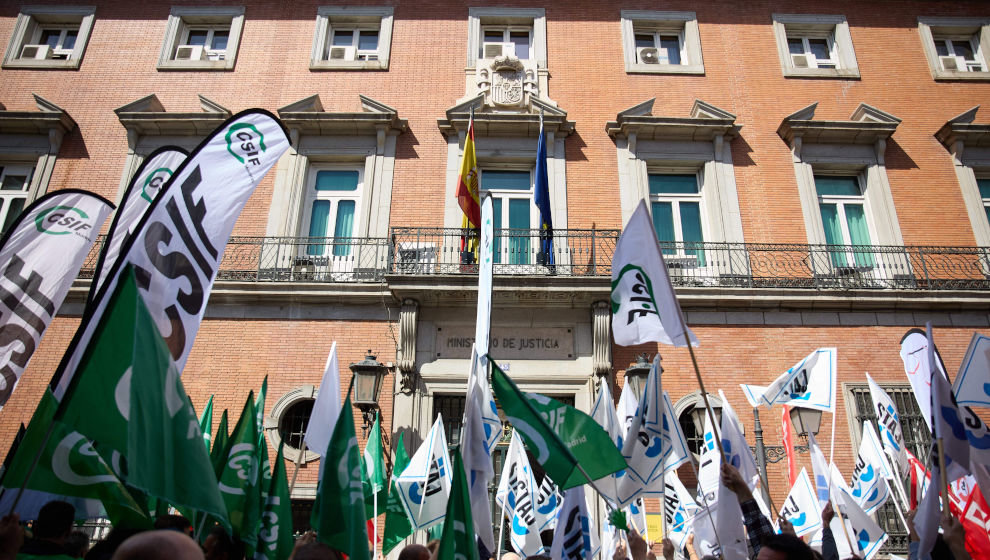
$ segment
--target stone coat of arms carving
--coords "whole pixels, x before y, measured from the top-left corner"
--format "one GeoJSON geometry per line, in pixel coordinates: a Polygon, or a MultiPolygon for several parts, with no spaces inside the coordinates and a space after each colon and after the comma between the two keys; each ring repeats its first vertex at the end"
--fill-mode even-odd
{"type": "Polygon", "coordinates": [[[479,67],[478,72],[478,87],[487,94],[488,102],[492,105],[500,107],[522,107],[527,103],[526,93],[535,93],[536,85],[535,68],[527,69],[523,61],[513,56],[502,56],[494,59],[488,67],[479,67]]]}

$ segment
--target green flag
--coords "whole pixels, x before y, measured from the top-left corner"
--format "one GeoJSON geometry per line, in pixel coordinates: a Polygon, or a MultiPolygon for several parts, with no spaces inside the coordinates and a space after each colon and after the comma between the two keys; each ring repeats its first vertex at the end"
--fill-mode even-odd
{"type": "Polygon", "coordinates": [[[147,517],[145,509],[124,485],[110,467],[99,454],[95,453],[91,441],[80,433],[53,419],[58,404],[50,390],[46,390],[17,448],[11,457],[3,482],[7,494],[14,495],[23,483],[26,490],[33,490],[53,495],[98,500],[102,502],[108,517],[114,525],[135,528],[150,528],[151,520],[147,517]],[[47,443],[42,450],[48,428],[52,430],[47,443]],[[32,463],[40,450],[40,455],[32,473],[32,463]]]}
{"type": "Polygon", "coordinates": [[[382,552],[386,555],[406,538],[414,532],[411,524],[401,503],[401,499],[399,495],[400,490],[394,483],[395,478],[407,467],[410,460],[404,444],[404,434],[400,433],[396,448],[392,479],[393,483],[389,493],[385,509],[386,517],[382,552]]]}
{"type": "Polygon", "coordinates": [[[258,396],[255,402],[256,420],[256,428],[260,438],[263,438],[264,426],[264,414],[266,394],[267,392],[268,377],[267,374],[264,378],[262,386],[258,394],[258,396]]]}
{"type": "Polygon", "coordinates": [[[333,431],[328,448],[324,456],[323,475],[320,480],[311,525],[317,530],[318,540],[348,555],[351,560],[370,560],[369,546],[362,483],[361,456],[355,432],[351,401],[348,394],[333,431]]]}
{"type": "Polygon", "coordinates": [[[228,410],[224,408],[217,431],[210,454],[210,459],[213,466],[215,475],[219,478],[224,461],[223,452],[226,446],[229,437],[228,418],[228,410]]]}
{"type": "Polygon", "coordinates": [[[203,435],[204,442],[208,451],[210,450],[212,427],[213,405],[214,396],[211,395],[199,421],[200,430],[203,435]]]}
{"type": "Polygon", "coordinates": [[[225,520],[226,512],[214,487],[208,456],[202,442],[202,434],[190,401],[184,390],[167,344],[160,334],[139,293],[133,268],[128,268],[122,275],[54,418],[94,441],[94,449],[111,465],[120,463],[127,476],[124,483],[160,500],[190,509],[211,513],[225,520]]]}
{"type": "Polygon", "coordinates": [[[253,390],[248,396],[240,417],[228,441],[223,454],[225,459],[219,478],[219,488],[228,512],[234,538],[244,543],[248,558],[252,556],[257,540],[257,533],[261,502],[260,495],[261,489],[257,426],[253,390]]]}
{"type": "Polygon", "coordinates": [[[463,462],[459,447],[453,451],[452,464],[453,480],[447,506],[440,543],[437,554],[437,560],[478,560],[479,556],[475,535],[469,488],[463,466],[463,462]]]}
{"type": "Polygon", "coordinates": [[[289,556],[294,546],[292,514],[287,478],[283,456],[284,440],[279,448],[268,489],[266,502],[262,511],[260,528],[258,538],[258,543],[254,560],[283,560],[289,556]]]}
{"type": "Polygon", "coordinates": [[[533,393],[523,393],[515,384],[496,364],[490,355],[488,360],[492,365],[492,384],[495,394],[511,424],[522,436],[526,446],[561,490],[564,490],[590,482],[578,468],[579,464],[593,481],[626,468],[626,462],[615,444],[595,420],[586,414],[551,398],[533,393]]]}
{"type": "Polygon", "coordinates": [[[373,491],[379,492],[386,488],[385,481],[385,472],[384,455],[381,434],[380,416],[376,412],[376,417],[374,425],[369,435],[364,454],[364,458],[369,482],[373,491]]]}

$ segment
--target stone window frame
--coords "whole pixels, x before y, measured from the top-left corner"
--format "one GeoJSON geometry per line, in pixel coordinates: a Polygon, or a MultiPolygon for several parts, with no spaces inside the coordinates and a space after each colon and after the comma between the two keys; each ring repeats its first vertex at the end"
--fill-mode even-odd
{"type": "Polygon", "coordinates": [[[773,29],[783,76],[791,78],[826,78],[857,79],[861,77],[848,22],[845,15],[789,14],[776,14],[772,14],[773,29]],[[838,68],[794,68],[788,45],[788,34],[797,36],[830,37],[834,44],[838,64],[838,68]]]}
{"type": "Polygon", "coordinates": [[[990,124],[974,123],[979,106],[977,106],[947,121],[935,135],[952,156],[953,166],[959,182],[962,197],[973,231],[976,245],[982,247],[990,246],[990,228],[977,180],[990,178],[990,124]]]}
{"type": "Polygon", "coordinates": [[[918,27],[923,50],[934,80],[952,80],[983,81],[990,80],[990,18],[929,17],[925,16],[918,18],[918,27]],[[981,72],[957,71],[944,70],[939,60],[934,42],[936,38],[961,38],[965,36],[973,37],[978,36],[979,51],[978,55],[982,58],[983,65],[986,70],[981,72]]]}
{"type": "Polygon", "coordinates": [[[678,11],[621,10],[620,14],[621,22],[622,42],[626,73],[705,75],[705,71],[697,16],[695,12],[678,11]],[[670,33],[676,33],[683,37],[684,64],[645,64],[637,62],[635,42],[635,34],[637,30],[670,33]]]}
{"type": "MultiPolygon", "coordinates": [[[[284,393],[274,404],[269,415],[264,416],[264,430],[268,432],[269,440],[273,448],[278,448],[282,441],[281,434],[279,428],[282,416],[294,405],[301,401],[308,400],[315,400],[320,390],[312,385],[300,385],[284,393]]],[[[283,449],[283,456],[285,460],[292,462],[308,463],[320,459],[320,454],[307,448],[300,459],[300,450],[286,445],[283,449]]]]}
{"type": "Polygon", "coordinates": [[[95,20],[96,6],[23,6],[18,14],[4,58],[2,67],[10,69],[16,68],[33,69],[78,69],[81,64],[95,20]],[[20,55],[22,48],[32,40],[41,23],[59,25],[78,25],[78,33],[72,53],[67,59],[21,59],[20,55]]]}
{"type": "Polygon", "coordinates": [[[322,6],[317,9],[316,23],[310,60],[310,70],[388,70],[389,65],[394,13],[394,7],[322,6]],[[379,31],[378,46],[378,60],[334,60],[324,59],[322,53],[326,50],[331,31],[335,24],[378,26],[379,31]]]}
{"type": "Polygon", "coordinates": [[[215,70],[220,71],[230,71],[235,67],[245,16],[245,6],[215,7],[181,7],[173,6],[170,12],[157,65],[159,71],[215,70]],[[224,60],[175,60],[175,54],[186,29],[196,25],[229,25],[229,37],[224,60]]]}
{"type": "Polygon", "coordinates": [[[547,46],[546,17],[544,8],[506,8],[484,7],[468,7],[468,13],[467,71],[473,75],[479,59],[478,55],[480,51],[482,42],[482,27],[489,25],[532,26],[532,51],[538,68],[545,70],[547,66],[547,46]]]}

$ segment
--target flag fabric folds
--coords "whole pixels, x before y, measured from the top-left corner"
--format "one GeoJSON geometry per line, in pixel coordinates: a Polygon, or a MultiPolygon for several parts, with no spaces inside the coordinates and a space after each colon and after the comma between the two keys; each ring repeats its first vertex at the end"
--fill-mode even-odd
{"type": "Polygon", "coordinates": [[[869,384],[871,396],[880,430],[880,435],[885,451],[891,458],[893,463],[901,474],[908,469],[908,454],[905,444],[899,413],[891,397],[867,374],[867,379],[869,384]]]}
{"type": "Polygon", "coordinates": [[[464,214],[462,228],[478,228],[481,224],[481,214],[479,192],[479,173],[476,159],[473,120],[472,114],[465,141],[461,165],[456,193],[458,204],[464,214]]]}
{"type": "Polygon", "coordinates": [[[212,437],[212,428],[213,404],[214,396],[211,395],[205,408],[200,417],[199,424],[207,450],[209,451],[212,437]]]}
{"type": "Polygon", "coordinates": [[[550,551],[550,559],[555,560],[591,560],[596,551],[596,534],[594,530],[593,521],[588,511],[585,494],[584,486],[578,486],[565,491],[563,504],[560,511],[560,519],[555,530],[550,551]]]}
{"type": "Polygon", "coordinates": [[[626,468],[625,460],[605,431],[588,415],[551,398],[533,393],[523,393],[508,376],[496,364],[494,360],[490,360],[492,368],[492,383],[495,394],[514,429],[520,432],[527,446],[547,473],[562,490],[590,482],[578,465],[594,480],[626,468]]]}
{"type": "Polygon", "coordinates": [[[741,385],[748,400],[753,407],[764,405],[769,408],[776,404],[784,404],[794,407],[809,408],[834,413],[836,401],[836,348],[819,348],[810,354],[797,364],[790,368],[767,387],[752,385],[741,385]]]}
{"type": "Polygon", "coordinates": [[[782,410],[782,429],[783,445],[785,453],[788,478],[789,484],[793,487],[797,480],[797,460],[793,440],[794,432],[790,415],[791,408],[787,405],[783,405],[782,410]]]}
{"type": "Polygon", "coordinates": [[[284,441],[280,444],[272,471],[270,483],[267,489],[267,496],[262,510],[258,535],[255,560],[282,560],[288,557],[294,547],[292,510],[286,471],[283,455],[284,441]]]}
{"type": "Polygon", "coordinates": [[[556,525],[562,504],[563,498],[556,484],[551,480],[549,476],[544,476],[538,487],[536,495],[536,524],[540,531],[548,529],[553,529],[556,525]]]}
{"type": "Polygon", "coordinates": [[[611,299],[613,336],[617,345],[628,346],[654,341],[677,346],[698,345],[697,339],[686,325],[674,292],[645,201],[640,201],[617,242],[613,255],[611,277],[611,299]]]}
{"type": "Polygon", "coordinates": [[[376,411],[375,422],[369,434],[363,456],[367,475],[371,487],[374,492],[379,492],[385,489],[385,470],[384,455],[382,443],[380,416],[376,411]]]}
{"type": "Polygon", "coordinates": [[[224,408],[217,430],[210,453],[210,460],[217,478],[225,461],[223,453],[229,438],[228,419],[228,410],[224,408]]]}
{"type": "Polygon", "coordinates": [[[453,477],[449,499],[447,504],[443,529],[437,554],[438,559],[478,560],[479,556],[473,529],[472,509],[470,493],[461,455],[459,448],[454,450],[452,467],[453,477]]]}
{"type": "Polygon", "coordinates": [[[452,478],[449,455],[441,416],[439,413],[424,442],[413,456],[408,465],[395,481],[395,486],[399,488],[401,502],[415,530],[419,530],[428,528],[441,522],[444,516],[452,478]]]}
{"type": "Polygon", "coordinates": [[[887,481],[894,479],[894,474],[885,457],[878,437],[871,423],[864,420],[862,433],[863,435],[853,475],[851,487],[851,495],[859,506],[867,513],[871,514],[885,503],[890,495],[890,488],[887,481]]]}
{"type": "MultiPolygon", "coordinates": [[[[928,338],[924,329],[912,328],[902,337],[900,353],[908,379],[910,383],[921,414],[930,430],[932,429],[931,418],[931,393],[930,382],[932,367],[929,360],[928,338]]],[[[935,366],[945,377],[946,371],[937,349],[934,349],[935,361],[935,366]]]]}
{"type": "MultiPolygon", "coordinates": [[[[477,356],[476,348],[472,348],[471,368],[468,379],[462,435],[462,444],[464,466],[468,474],[470,499],[472,506],[472,519],[479,520],[474,530],[488,550],[494,550],[495,544],[488,493],[488,485],[495,477],[488,442],[495,428],[485,420],[485,416],[494,416],[497,420],[497,411],[494,406],[485,373],[478,370],[482,360],[477,356]]],[[[497,433],[501,434],[500,428],[497,433]]]]}
{"type": "Polygon", "coordinates": [[[519,433],[514,430],[507,452],[499,484],[496,493],[496,501],[510,521],[510,543],[514,551],[523,557],[541,554],[546,552],[540,537],[540,528],[537,524],[536,503],[538,490],[530,463],[523,447],[522,440],[519,433]]]}
{"type": "Polygon", "coordinates": [[[667,470],[664,476],[663,510],[664,514],[664,525],[667,529],[668,536],[679,550],[684,548],[687,539],[692,529],[692,520],[700,509],[694,499],[684,486],[674,470],[667,470]]]}
{"type": "Polygon", "coordinates": [[[261,496],[260,462],[258,450],[259,438],[257,430],[254,392],[250,391],[244,405],[241,415],[228,440],[223,453],[224,461],[218,477],[218,485],[228,512],[234,538],[241,541],[249,548],[253,548],[257,541],[257,525],[260,518],[262,501],[261,496]]]}
{"type": "Polygon", "coordinates": [[[540,132],[538,142],[535,171],[534,202],[539,211],[540,217],[540,253],[542,257],[541,265],[550,266],[555,265],[553,250],[553,230],[547,164],[546,136],[541,115],[540,126],[540,132]]]}
{"type": "Polygon", "coordinates": [[[408,465],[410,460],[404,444],[404,434],[400,432],[394,457],[393,472],[391,479],[391,486],[385,508],[385,524],[382,553],[386,555],[397,546],[414,531],[403,506],[398,485],[395,483],[398,476],[408,465]]]}
{"type": "Polygon", "coordinates": [[[887,540],[889,535],[875,522],[873,518],[861,509],[847,492],[843,490],[837,490],[836,502],[840,510],[832,520],[832,529],[841,558],[845,558],[854,554],[864,560],[870,560],[878,554],[880,549],[887,540]],[[848,551],[848,544],[844,538],[839,537],[843,528],[837,524],[845,522],[854,550],[848,551]]]}
{"type": "Polygon", "coordinates": [[[336,342],[333,342],[328,356],[320,386],[304,436],[305,446],[319,454],[326,452],[338,417],[341,411],[341,398],[339,364],[336,348],[336,342]]]}
{"type": "Polygon", "coordinates": [[[821,529],[822,523],[821,511],[814,488],[809,477],[806,469],[802,468],[781,509],[779,516],[788,520],[792,525],[797,536],[801,537],[808,534],[812,534],[821,529]]]}
{"type": "Polygon", "coordinates": [[[722,445],[726,462],[738,469],[743,479],[748,483],[751,490],[760,484],[760,474],[755,460],[742,430],[740,422],[723,391],[719,390],[719,395],[722,401],[721,422],[721,431],[722,445]]]}
{"type": "Polygon", "coordinates": [[[978,333],[974,333],[960,366],[953,385],[953,392],[959,406],[990,407],[990,337],[978,333]]]}
{"type": "Polygon", "coordinates": [[[812,481],[819,504],[819,509],[823,509],[830,499],[830,492],[831,486],[830,482],[831,470],[812,432],[808,432],[808,445],[811,458],[813,478],[812,481]]]}

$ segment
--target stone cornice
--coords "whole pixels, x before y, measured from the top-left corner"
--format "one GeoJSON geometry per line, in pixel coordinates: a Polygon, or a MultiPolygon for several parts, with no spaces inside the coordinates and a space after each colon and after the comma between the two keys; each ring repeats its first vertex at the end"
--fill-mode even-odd
{"type": "Polygon", "coordinates": [[[977,124],[973,123],[980,105],[977,106],[947,121],[935,134],[936,139],[952,152],[957,142],[961,142],[966,146],[990,146],[990,124],[977,124]]]}
{"type": "Polygon", "coordinates": [[[288,129],[306,135],[375,135],[380,131],[392,135],[398,135],[408,130],[408,121],[400,118],[397,111],[391,107],[363,95],[359,96],[364,112],[325,112],[318,95],[313,95],[278,109],[279,117],[288,129]]]}
{"type": "Polygon", "coordinates": [[[892,135],[901,121],[900,119],[866,104],[861,104],[854,112],[850,120],[814,120],[814,113],[817,102],[784,118],[777,130],[778,135],[793,147],[795,139],[800,138],[802,142],[819,143],[852,144],[874,145],[879,140],[884,140],[892,135]]]}
{"type": "Polygon", "coordinates": [[[0,111],[0,134],[33,134],[49,136],[53,134],[60,136],[73,130],[76,126],[75,122],[64,109],[45,99],[35,94],[34,97],[39,111],[0,111]]]}
{"type": "Polygon", "coordinates": [[[710,141],[719,135],[729,139],[738,136],[741,126],[735,124],[736,116],[712,105],[696,100],[689,117],[669,117],[652,115],[654,99],[650,99],[617,114],[616,120],[607,122],[605,126],[606,133],[613,138],[634,136],[640,140],[693,141],[710,141]]]}

